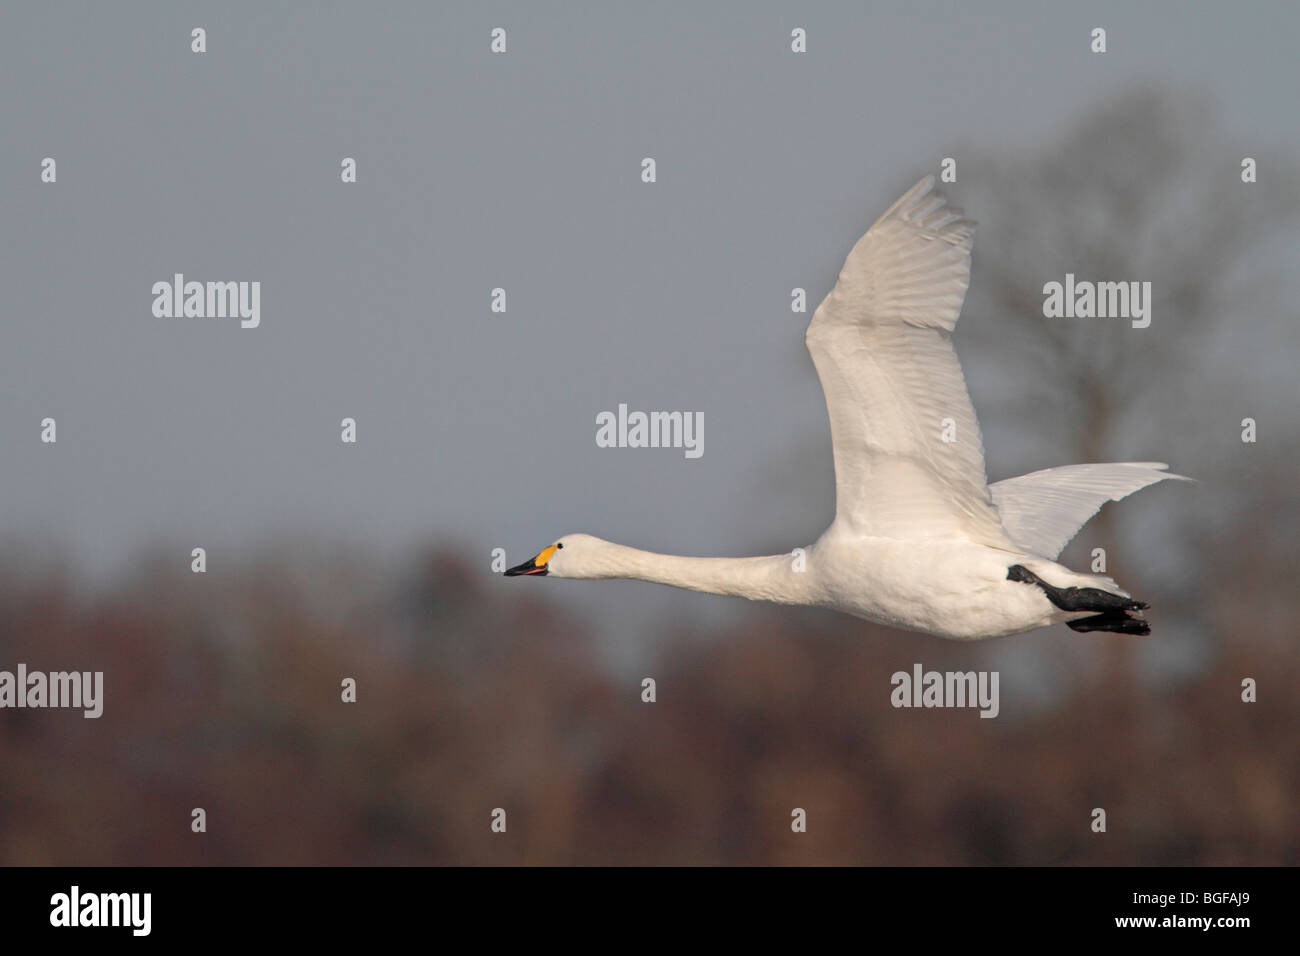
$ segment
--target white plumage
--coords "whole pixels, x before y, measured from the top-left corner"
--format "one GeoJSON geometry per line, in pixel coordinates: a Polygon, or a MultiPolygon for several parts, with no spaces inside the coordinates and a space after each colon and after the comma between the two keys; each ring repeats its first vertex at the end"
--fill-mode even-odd
{"type": "Polygon", "coordinates": [[[805,338],[823,387],[830,420],[836,477],[836,511],[833,523],[813,545],[788,554],[751,558],[697,558],[649,553],[581,534],[564,536],[533,559],[506,573],[582,578],[635,578],[701,591],[783,603],[829,607],[871,620],[954,639],[978,639],[1011,634],[1064,620],[1076,629],[1147,633],[1141,608],[1107,576],[1076,573],[1052,560],[1101,505],[1171,476],[1160,463],[1085,464],[1049,469],[987,485],[978,422],[950,339],[969,284],[973,223],[934,192],[934,177],[926,177],[901,197],[852,248],[832,290],[814,313],[805,338]]]}

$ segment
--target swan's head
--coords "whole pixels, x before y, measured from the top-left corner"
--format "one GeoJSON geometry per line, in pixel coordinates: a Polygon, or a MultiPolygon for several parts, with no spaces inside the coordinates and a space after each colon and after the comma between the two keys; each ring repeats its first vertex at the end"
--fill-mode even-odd
{"type": "Polygon", "coordinates": [[[559,538],[533,558],[504,572],[506,576],[533,575],[545,576],[550,575],[565,578],[578,578],[604,576],[600,573],[602,552],[609,543],[590,535],[582,534],[571,534],[559,538]]]}

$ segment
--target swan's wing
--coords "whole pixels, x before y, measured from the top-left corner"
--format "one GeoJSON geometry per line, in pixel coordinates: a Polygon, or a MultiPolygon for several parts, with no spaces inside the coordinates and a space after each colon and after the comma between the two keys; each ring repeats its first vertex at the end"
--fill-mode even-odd
{"type": "Polygon", "coordinates": [[[816,310],[805,337],[821,381],[830,418],[836,470],[837,522],[848,524],[858,534],[904,539],[963,538],[1013,551],[987,490],[979,427],[950,338],[968,287],[973,224],[935,193],[932,175],[909,190],[853,247],[831,292],[816,310]]]}
{"type": "Polygon", "coordinates": [[[989,489],[1005,529],[1012,540],[1030,553],[1054,559],[1087,521],[1108,501],[1117,501],[1147,486],[1168,478],[1190,480],[1166,471],[1168,464],[1140,462],[1133,463],[1084,464],[1047,469],[994,483],[989,489]]]}

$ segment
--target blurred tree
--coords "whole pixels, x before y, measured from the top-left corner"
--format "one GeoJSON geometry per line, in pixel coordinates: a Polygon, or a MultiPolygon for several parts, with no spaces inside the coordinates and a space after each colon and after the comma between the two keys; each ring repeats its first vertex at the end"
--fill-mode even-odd
{"type": "Polygon", "coordinates": [[[960,198],[981,219],[975,250],[975,272],[960,332],[973,346],[967,357],[996,359],[1021,411],[1015,427],[1031,429],[1035,449],[1049,448],[1070,462],[1106,461],[1124,453],[1118,446],[1126,416],[1163,404],[1146,400],[1155,391],[1187,401],[1185,373],[1200,366],[1213,331],[1228,322],[1245,334],[1276,325],[1265,286],[1282,284],[1289,257],[1260,255],[1295,239],[1300,197],[1294,165],[1264,161],[1268,176],[1250,186],[1241,182],[1240,158],[1257,153],[1258,142],[1233,146],[1215,122],[1210,106],[1190,96],[1145,87],[1105,101],[1042,151],[993,152],[977,148],[962,152],[960,198]],[[1141,330],[1120,319],[1045,319],[1043,283],[1064,280],[1066,273],[1091,281],[1151,281],[1154,300],[1153,324],[1141,330]]]}
{"type": "MultiPolygon", "coordinates": [[[[1203,479],[1217,472],[1239,422],[1222,407],[1225,394],[1241,397],[1244,379],[1254,379],[1253,361],[1280,347],[1294,349],[1295,305],[1279,310],[1297,243],[1300,181],[1290,157],[1259,156],[1266,143],[1232,141],[1205,100],[1148,86],[1104,101],[1041,151],[970,148],[959,153],[958,196],[979,221],[971,289],[957,335],[988,443],[997,447],[995,479],[1059,464],[1137,459],[1170,461],[1176,470],[1203,479]],[[1151,326],[1137,329],[1125,318],[1045,318],[1043,284],[1064,281],[1068,272],[1078,280],[1151,282],[1151,326]],[[1268,175],[1251,184],[1242,183],[1241,162],[1245,155],[1260,160],[1268,175]]],[[[1141,568],[1118,523],[1116,506],[1109,506],[1089,523],[1079,541],[1106,547],[1111,569],[1137,594],[1144,586],[1141,568]]],[[[1216,495],[1249,494],[1251,462],[1237,454],[1234,479],[1215,489],[1216,495]]],[[[1109,671],[1119,679],[1134,642],[1110,640],[1109,671]]],[[[1290,439],[1278,430],[1270,454],[1280,455],[1290,439]]]]}

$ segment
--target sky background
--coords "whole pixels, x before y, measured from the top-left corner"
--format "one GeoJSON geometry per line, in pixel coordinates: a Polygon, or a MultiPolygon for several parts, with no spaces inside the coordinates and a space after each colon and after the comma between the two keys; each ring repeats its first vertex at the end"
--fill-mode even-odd
{"type": "MultiPolygon", "coordinates": [[[[92,588],[116,580],[159,545],[187,566],[191,547],[207,547],[210,574],[231,574],[268,544],[367,547],[380,562],[447,545],[487,573],[493,547],[522,562],[563,532],[584,531],[649,550],[722,555],[784,550],[813,541],[832,516],[829,427],[802,331],[854,240],[903,190],[951,154],[960,163],[954,199],[980,170],[960,165],[967,144],[1015,157],[1063,134],[1089,106],[1145,81],[1206,97],[1234,155],[1296,155],[1294,39],[1300,32],[1300,8],[1274,4],[744,4],[48,4],[0,14],[0,205],[5,313],[0,329],[0,538],[23,554],[66,561],[92,588]],[[607,450],[595,446],[595,414],[618,407],[704,413],[704,457],[688,461],[679,450],[607,450]],[[262,324],[153,317],[151,285],[179,272],[194,280],[260,280],[262,324]],[[809,315],[790,313],[792,287],[808,289],[809,315]],[[1107,28],[1109,52],[1089,53],[1091,27],[1107,28]],[[39,443],[39,422],[57,418],[58,445],[39,443]],[[340,160],[356,157],[360,182],[340,183],[340,160]],[[507,28],[508,54],[489,52],[489,31],[507,28]],[[355,447],[338,441],[343,417],[359,422],[355,447]],[[807,29],[809,53],[791,54],[789,31],[807,29]],[[58,184],[40,183],[40,161],[57,159],[58,184]],[[192,27],[207,29],[207,53],[189,52],[192,27]],[[639,181],[644,156],[657,159],[658,183],[639,181]],[[490,291],[507,289],[508,313],[490,312],[490,291]]],[[[658,610],[704,620],[733,613],[737,603],[634,583],[497,582],[500,588],[548,587],[548,597],[605,623],[615,642],[650,640],[658,610]]],[[[1008,477],[1015,432],[985,409],[1007,376],[974,364],[956,339],[984,431],[990,480],[1008,477]]],[[[1255,380],[1295,366],[1232,330],[1217,360],[1255,380]]],[[[981,283],[980,258],[998,255],[977,241],[973,287],[981,283]]]]}

